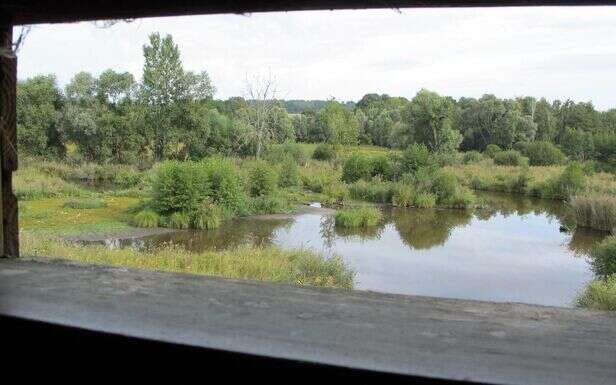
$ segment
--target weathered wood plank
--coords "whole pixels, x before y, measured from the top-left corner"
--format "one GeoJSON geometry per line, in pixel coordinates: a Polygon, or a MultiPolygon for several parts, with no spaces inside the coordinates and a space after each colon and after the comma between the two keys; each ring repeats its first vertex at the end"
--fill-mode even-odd
{"type": "Polygon", "coordinates": [[[571,385],[613,384],[616,379],[616,314],[554,307],[382,294],[368,292],[309,288],[260,282],[229,280],[209,277],[57,262],[31,261],[22,259],[0,261],[0,314],[15,316],[104,332],[195,346],[346,367],[409,375],[501,384],[538,384],[571,385]]]}
{"type": "Polygon", "coordinates": [[[18,202],[13,192],[12,181],[12,173],[18,168],[17,155],[16,110],[16,79],[17,59],[12,48],[12,25],[0,26],[0,138],[1,174],[1,191],[2,197],[1,201],[2,229],[2,248],[0,255],[6,257],[19,257],[18,225],[18,202]]]}

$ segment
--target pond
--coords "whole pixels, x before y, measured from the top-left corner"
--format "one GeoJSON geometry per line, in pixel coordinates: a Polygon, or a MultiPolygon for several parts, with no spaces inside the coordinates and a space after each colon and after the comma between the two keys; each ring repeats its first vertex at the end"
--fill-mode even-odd
{"type": "Polygon", "coordinates": [[[481,198],[489,208],[472,211],[456,210],[383,208],[385,221],[379,226],[366,231],[342,229],[335,226],[331,211],[314,209],[294,216],[269,216],[237,219],[224,224],[219,229],[207,231],[181,231],[131,240],[110,239],[104,242],[110,247],[125,247],[148,248],[171,241],[193,251],[228,248],[248,243],[260,245],[273,244],[286,248],[307,247],[329,255],[338,254],[356,271],[355,289],[392,293],[561,306],[572,306],[576,295],[594,277],[586,256],[592,245],[603,238],[605,234],[584,229],[567,232],[560,227],[565,215],[563,205],[557,202],[518,198],[507,195],[481,194],[481,198]]]}

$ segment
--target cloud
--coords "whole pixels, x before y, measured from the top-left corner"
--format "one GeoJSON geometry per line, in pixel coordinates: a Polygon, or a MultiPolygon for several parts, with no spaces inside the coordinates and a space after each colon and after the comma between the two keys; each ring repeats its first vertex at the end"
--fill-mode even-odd
{"type": "Polygon", "coordinates": [[[22,79],[41,73],[55,73],[63,86],[77,71],[85,70],[97,74],[108,68],[131,72],[139,79],[143,63],[142,47],[151,32],[171,33],[179,46],[185,68],[196,71],[207,70],[218,89],[217,97],[224,98],[243,94],[245,76],[270,71],[275,74],[282,95],[289,98],[327,98],[333,96],[343,100],[357,100],[366,93],[374,92],[411,97],[421,88],[429,88],[452,97],[475,96],[490,92],[502,97],[529,95],[592,101],[602,110],[616,105],[616,72],[611,70],[616,62],[616,7],[566,8],[405,9],[400,12],[392,10],[300,12],[242,15],[223,15],[142,19],[101,30],[90,23],[37,26],[29,36],[20,54],[17,74],[22,79]]]}

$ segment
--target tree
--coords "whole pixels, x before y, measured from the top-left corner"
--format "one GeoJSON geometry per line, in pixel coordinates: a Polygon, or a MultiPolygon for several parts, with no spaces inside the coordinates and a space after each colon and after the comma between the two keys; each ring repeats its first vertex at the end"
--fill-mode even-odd
{"type": "Polygon", "coordinates": [[[132,95],[135,85],[135,81],[132,74],[128,72],[119,73],[110,69],[103,71],[96,81],[96,91],[97,97],[101,103],[105,103],[109,105],[116,105],[123,101],[128,100],[132,95]]]}
{"type": "Polygon", "coordinates": [[[17,136],[19,149],[25,153],[42,156],[48,155],[50,151],[57,155],[61,155],[62,140],[59,125],[60,111],[63,102],[61,93],[56,84],[56,79],[54,75],[40,75],[17,84],[17,97],[16,102],[17,118],[17,136]]]}
{"type": "Polygon", "coordinates": [[[551,105],[544,99],[546,98],[541,98],[536,105],[534,116],[534,122],[536,123],[537,127],[536,139],[543,141],[553,141],[556,135],[556,118],[553,113],[551,105]]]}
{"type": "Polygon", "coordinates": [[[406,127],[408,137],[414,142],[425,144],[432,151],[452,151],[457,149],[462,139],[460,133],[453,128],[454,106],[453,101],[449,98],[443,97],[434,92],[422,89],[416,95],[405,109],[403,113],[403,121],[406,127]]]}
{"type": "Polygon", "coordinates": [[[319,134],[324,141],[336,145],[356,145],[358,141],[359,129],[359,123],[353,112],[341,104],[334,100],[330,100],[324,108],[318,113],[317,123],[319,134]]]}
{"type": "Polygon", "coordinates": [[[271,116],[276,106],[276,86],[275,81],[270,74],[267,78],[263,78],[256,76],[251,80],[246,80],[246,93],[250,102],[244,111],[244,121],[253,129],[249,132],[250,138],[255,144],[255,156],[259,159],[264,147],[271,142],[275,135],[275,130],[271,123],[271,116]]]}

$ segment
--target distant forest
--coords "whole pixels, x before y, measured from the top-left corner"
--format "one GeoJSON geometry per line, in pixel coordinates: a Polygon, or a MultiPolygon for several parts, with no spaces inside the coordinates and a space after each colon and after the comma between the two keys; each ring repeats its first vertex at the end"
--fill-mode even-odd
{"type": "Polygon", "coordinates": [[[502,99],[492,95],[457,99],[421,89],[412,99],[369,93],[356,103],[333,100],[276,100],[268,92],[268,83],[248,85],[252,95],[221,100],[214,99],[215,89],[206,71],[195,73],[183,69],[179,48],[170,37],[154,33],[143,47],[144,65],[141,81],[137,82],[131,73],[106,70],[96,77],[87,72],[77,73],[64,89],[60,89],[53,74],[36,76],[18,83],[17,104],[18,143],[21,152],[29,155],[78,162],[148,164],[165,159],[199,159],[215,153],[257,157],[272,144],[289,141],[308,142],[326,142],[335,145],[369,144],[393,148],[405,148],[415,143],[423,144],[432,152],[484,151],[488,145],[496,145],[503,149],[522,149],[530,143],[538,142],[557,147],[572,160],[594,160],[611,169],[616,168],[616,109],[597,111],[592,103],[529,97],[502,99]]]}

